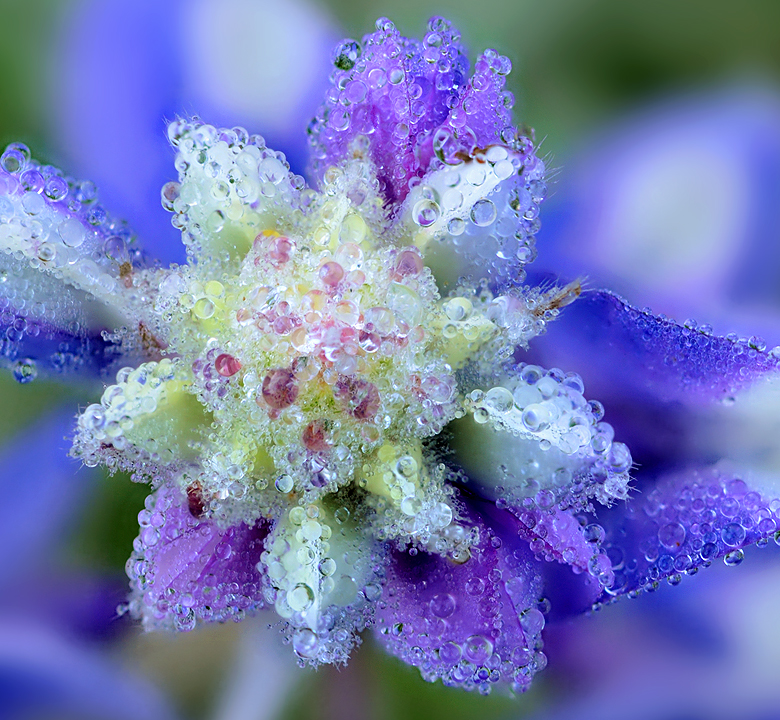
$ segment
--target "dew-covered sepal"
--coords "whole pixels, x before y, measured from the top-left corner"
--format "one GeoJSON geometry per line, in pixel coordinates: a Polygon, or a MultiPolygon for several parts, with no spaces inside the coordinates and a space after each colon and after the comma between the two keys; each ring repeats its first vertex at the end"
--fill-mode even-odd
{"type": "Polygon", "coordinates": [[[765,342],[757,338],[745,339],[730,335],[724,337],[713,334],[709,327],[691,322],[681,325],[673,321],[633,307],[609,291],[583,291],[579,299],[562,313],[553,330],[553,335],[543,339],[533,351],[546,362],[566,367],[575,361],[578,370],[600,396],[608,398],[620,387],[619,394],[631,397],[640,403],[650,398],[664,402],[676,401],[695,406],[714,401],[726,401],[761,377],[777,371],[780,364],[780,351],[767,350],[765,342]]]}
{"type": "Polygon", "coordinates": [[[357,633],[373,623],[376,603],[382,595],[386,549],[365,531],[365,520],[344,504],[334,495],[319,504],[297,505],[281,515],[269,538],[266,551],[262,556],[262,567],[267,574],[269,590],[267,596],[280,617],[286,621],[285,631],[301,664],[346,663],[353,646],[360,641],[357,633]]]}
{"type": "Polygon", "coordinates": [[[261,135],[249,135],[243,128],[221,129],[195,119],[177,119],[168,126],[168,138],[177,152],[175,164],[179,174],[179,182],[168,182],[161,191],[162,207],[174,213],[173,224],[182,231],[182,237],[190,260],[217,270],[224,270],[244,258],[258,233],[264,230],[284,230],[301,217],[300,192],[305,186],[304,179],[292,173],[283,154],[267,148],[261,135]]]}
{"type": "Polygon", "coordinates": [[[184,494],[178,486],[164,485],[147,498],[144,509],[139,513],[140,532],[133,545],[133,552],[125,567],[131,582],[130,613],[142,621],[146,629],[192,630],[198,623],[211,622],[238,621],[265,606],[263,574],[259,566],[269,529],[269,523],[261,518],[251,525],[241,524],[224,529],[202,516],[198,498],[192,494],[184,494]]]}
{"type": "Polygon", "coordinates": [[[593,528],[612,566],[614,581],[606,587],[601,602],[625,595],[634,596],[645,590],[653,590],[663,579],[677,585],[685,575],[692,575],[721,557],[728,566],[738,565],[744,559],[744,548],[754,544],[762,545],[776,536],[780,519],[780,501],[769,501],[733,472],[715,469],[692,470],[661,478],[656,485],[623,507],[598,512],[593,528]]]}
{"type": "Polygon", "coordinates": [[[516,536],[517,521],[506,513],[497,512],[499,523],[487,522],[474,515],[465,522],[465,530],[473,536],[468,560],[460,563],[428,553],[393,552],[388,566],[386,588],[377,613],[377,636],[388,651],[419,669],[424,679],[431,681],[441,679],[446,685],[487,692],[498,682],[520,693],[527,689],[534,674],[547,664],[542,648],[541,631],[545,623],[538,567],[527,548],[516,536]]]}
{"type": "Polygon", "coordinates": [[[471,391],[466,397],[466,406],[471,415],[453,423],[455,456],[468,474],[470,489],[506,507],[538,507],[544,510],[560,504],[564,507],[576,507],[592,497],[605,504],[626,498],[632,463],[631,455],[625,444],[615,441],[613,427],[603,421],[604,409],[600,402],[585,399],[583,382],[577,374],[523,363],[507,368],[493,387],[471,391]]]}
{"type": "Polygon", "coordinates": [[[149,353],[148,342],[144,342],[143,324],[149,288],[134,282],[136,274],[145,261],[128,227],[110,216],[100,204],[94,184],[66,178],[57,168],[41,165],[31,158],[27,147],[17,142],[8,146],[0,157],[0,304],[3,341],[0,351],[4,364],[10,364],[20,383],[34,378],[38,371],[98,376],[115,367],[122,356],[135,361],[149,353]]]}

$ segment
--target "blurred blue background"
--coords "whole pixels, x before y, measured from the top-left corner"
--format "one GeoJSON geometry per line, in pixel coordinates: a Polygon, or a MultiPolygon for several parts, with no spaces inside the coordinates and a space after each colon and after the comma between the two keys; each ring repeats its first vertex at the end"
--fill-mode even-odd
{"type": "MultiPolygon", "coordinates": [[[[660,0],[643,3],[614,0],[505,0],[317,2],[270,0],[0,0],[0,142],[25,141],[37,158],[99,183],[106,206],[129,220],[150,252],[167,262],[184,259],[168,217],[159,204],[159,187],[175,173],[164,135],[165,121],[180,113],[196,113],[216,124],[243,125],[286,153],[297,172],[305,169],[305,128],[326,85],[331,44],[342,37],[362,37],[379,16],[389,16],[407,36],[421,36],[430,15],[444,14],[459,26],[472,56],[490,46],[511,58],[516,120],[534,127],[555,171],[539,240],[539,268],[567,277],[587,275],[592,284],[609,284],[634,301],[683,320],[692,315],[724,332],[757,329],[774,345],[780,343],[780,201],[780,55],[777,51],[780,5],[774,0],[660,0]]],[[[8,517],[0,537],[0,718],[366,718],[655,718],[659,720],[780,717],[779,663],[780,617],[775,600],[780,584],[777,549],[753,550],[739,570],[716,566],[690,581],[548,630],[549,666],[525,697],[480,697],[422,682],[417,672],[385,656],[367,639],[348,668],[301,672],[265,625],[271,618],[177,636],[145,636],[114,611],[126,588],[123,570],[146,492],[123,476],[105,477],[63,462],[70,419],[95,391],[41,380],[18,386],[9,375],[0,376],[0,484],[8,517]]]]}

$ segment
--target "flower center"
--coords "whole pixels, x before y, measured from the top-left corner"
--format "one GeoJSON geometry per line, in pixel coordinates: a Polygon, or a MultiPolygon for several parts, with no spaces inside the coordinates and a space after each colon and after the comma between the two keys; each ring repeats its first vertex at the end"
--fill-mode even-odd
{"type": "Polygon", "coordinates": [[[258,448],[269,455],[277,472],[284,467],[299,492],[328,492],[355,478],[370,455],[387,442],[396,447],[439,432],[454,413],[455,380],[439,339],[440,312],[435,282],[416,247],[381,247],[360,215],[350,211],[322,223],[307,237],[289,237],[272,230],[260,231],[235,275],[216,279],[203,279],[197,268],[180,283],[170,349],[191,361],[196,394],[215,415],[215,432],[230,428],[231,441],[248,480],[258,448]]]}

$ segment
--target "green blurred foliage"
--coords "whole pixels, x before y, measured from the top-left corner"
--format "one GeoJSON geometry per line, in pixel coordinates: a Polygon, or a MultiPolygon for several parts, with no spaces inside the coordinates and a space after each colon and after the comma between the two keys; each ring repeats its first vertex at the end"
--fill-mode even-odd
{"type": "Polygon", "coordinates": [[[439,718],[443,720],[491,720],[495,718],[520,717],[538,707],[545,693],[541,683],[524,696],[517,698],[494,693],[486,697],[458,689],[448,688],[440,683],[427,683],[421,679],[419,671],[386,654],[370,634],[366,634],[363,644],[357,649],[346,668],[325,667],[310,675],[300,687],[300,691],[292,695],[279,720],[329,720],[338,716],[360,718],[370,716],[372,720],[435,720],[439,718]]]}
{"type": "Polygon", "coordinates": [[[50,83],[56,82],[56,77],[51,72],[51,55],[57,41],[57,30],[61,23],[61,19],[71,4],[68,0],[0,0],[0,31],[2,38],[0,45],[0,148],[13,141],[21,141],[36,149],[36,157],[46,160],[46,151],[51,122],[48,100],[50,83]]]}
{"type": "Polygon", "coordinates": [[[109,474],[101,470],[101,478],[87,508],[83,512],[66,552],[68,560],[74,564],[102,571],[122,573],[131,550],[133,541],[138,534],[138,513],[144,508],[144,501],[149,492],[149,485],[132,482],[128,473],[109,474]]]}

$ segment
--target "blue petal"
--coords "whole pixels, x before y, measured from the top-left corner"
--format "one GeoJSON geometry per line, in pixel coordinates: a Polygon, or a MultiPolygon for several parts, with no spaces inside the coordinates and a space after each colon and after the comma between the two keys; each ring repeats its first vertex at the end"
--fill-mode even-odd
{"type": "Polygon", "coordinates": [[[652,588],[664,578],[676,583],[684,574],[692,574],[721,556],[728,565],[738,565],[744,557],[743,547],[764,542],[775,535],[778,527],[780,502],[768,500],[749,488],[743,480],[731,473],[711,469],[696,471],[692,470],[664,478],[654,487],[630,502],[599,513],[598,518],[606,533],[603,546],[615,572],[615,582],[606,592],[605,599],[652,588]]]}
{"type": "Polygon", "coordinates": [[[717,400],[725,401],[761,377],[777,371],[779,361],[775,353],[766,351],[761,342],[712,335],[706,327],[683,326],[663,317],[634,308],[613,293],[599,290],[583,292],[580,298],[562,311],[560,317],[549,326],[548,334],[536,339],[532,354],[541,356],[546,366],[555,365],[565,369],[576,368],[593,394],[601,399],[608,408],[612,396],[630,397],[638,402],[676,402],[693,407],[717,400]]]}
{"type": "Polygon", "coordinates": [[[635,302],[680,317],[707,317],[712,320],[724,314],[752,332],[757,331],[755,308],[774,301],[780,257],[780,246],[774,241],[780,230],[776,201],[780,187],[780,97],[774,88],[736,87],[682,96],[646,107],[635,115],[601,131],[580,156],[565,162],[568,170],[545,210],[538,266],[569,277],[585,274],[595,282],[619,291],[635,302]],[[753,311],[738,322],[734,314],[740,311],[753,311]]]}

